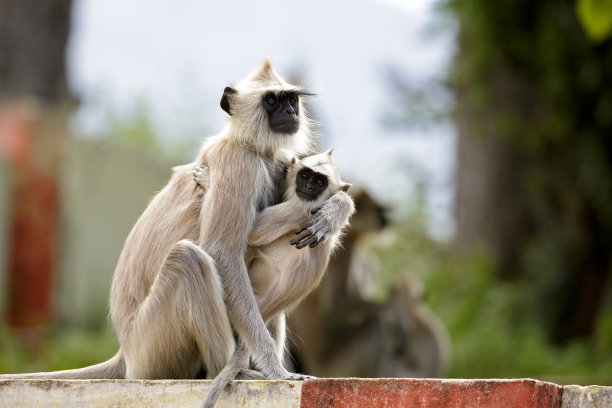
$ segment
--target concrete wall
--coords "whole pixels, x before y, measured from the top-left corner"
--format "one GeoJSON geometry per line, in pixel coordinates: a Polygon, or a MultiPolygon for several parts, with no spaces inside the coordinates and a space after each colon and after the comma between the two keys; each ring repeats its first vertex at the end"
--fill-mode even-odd
{"type": "MultiPolygon", "coordinates": [[[[148,381],[84,380],[80,381],[36,380],[0,380],[0,406],[15,408],[61,408],[65,407],[76,408],[105,408],[109,407],[122,408],[165,407],[199,408],[210,385],[210,381],[170,381],[166,380],[148,381]]],[[[300,408],[300,383],[264,381],[249,381],[231,385],[229,394],[222,395],[216,404],[216,408],[246,407],[251,408],[300,408]]]]}
{"type": "Polygon", "coordinates": [[[137,151],[126,151],[102,142],[89,140],[73,140],[68,143],[61,162],[60,177],[61,200],[59,264],[55,281],[55,313],[61,323],[84,325],[92,321],[105,319],[108,311],[107,304],[111,280],[122,245],[130,230],[152,196],[164,186],[171,174],[171,164],[137,151]]]}
{"type": "MultiPolygon", "coordinates": [[[[310,379],[304,382],[272,381],[237,381],[232,383],[219,399],[216,407],[299,408],[324,408],[328,407],[347,408],[545,408],[608,408],[612,406],[612,387],[580,387],[576,386],[562,387],[558,385],[529,379],[509,380],[473,380],[371,379],[310,379]]],[[[56,380],[0,380],[0,406],[17,408],[86,407],[90,408],[115,407],[129,408],[152,407],[199,407],[210,386],[210,381],[192,381],[84,380],[78,381],[56,380]]]]}

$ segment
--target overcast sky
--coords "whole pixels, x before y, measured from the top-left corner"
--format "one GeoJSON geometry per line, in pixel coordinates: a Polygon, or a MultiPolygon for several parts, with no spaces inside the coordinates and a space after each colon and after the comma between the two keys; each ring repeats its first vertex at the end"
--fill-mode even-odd
{"type": "Polygon", "coordinates": [[[186,138],[203,138],[220,130],[225,120],[218,103],[224,87],[241,79],[264,57],[270,57],[277,71],[288,79],[297,77],[317,95],[310,104],[322,126],[324,148],[336,146],[336,161],[344,178],[372,190],[382,201],[396,203],[406,200],[417,178],[426,180],[428,185],[427,206],[432,216],[431,227],[436,234],[446,234],[451,227],[452,172],[454,165],[454,134],[451,125],[443,124],[430,128],[390,130],[381,123],[385,113],[397,103],[393,88],[384,75],[391,67],[416,84],[442,77],[453,53],[452,25],[444,22],[434,13],[432,0],[313,0],[305,1],[277,0],[238,1],[166,0],[76,0],[73,27],[69,51],[69,81],[74,92],[83,102],[73,122],[76,131],[83,134],[103,133],[109,110],[119,117],[143,100],[151,111],[155,127],[168,143],[186,138]]]}

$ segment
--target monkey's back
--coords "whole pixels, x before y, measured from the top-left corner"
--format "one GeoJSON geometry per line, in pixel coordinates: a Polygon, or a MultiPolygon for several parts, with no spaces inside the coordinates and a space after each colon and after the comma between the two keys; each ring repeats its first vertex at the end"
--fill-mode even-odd
{"type": "Polygon", "coordinates": [[[118,324],[129,322],[131,316],[145,298],[166,255],[173,244],[183,239],[197,241],[199,233],[198,217],[201,206],[203,193],[194,186],[192,179],[192,172],[196,162],[182,166],[175,167],[169,183],[153,198],[135,224],[126,240],[114,273],[110,296],[110,315],[119,335],[122,331],[118,324]]]}

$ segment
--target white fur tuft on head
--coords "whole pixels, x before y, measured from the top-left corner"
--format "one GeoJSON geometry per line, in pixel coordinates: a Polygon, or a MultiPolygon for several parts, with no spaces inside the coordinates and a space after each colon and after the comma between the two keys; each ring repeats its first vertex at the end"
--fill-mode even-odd
{"type": "Polygon", "coordinates": [[[246,81],[257,82],[266,86],[271,86],[276,85],[281,86],[285,86],[290,85],[284,81],[282,77],[275,71],[269,58],[266,58],[250,73],[246,79],[246,81]]]}

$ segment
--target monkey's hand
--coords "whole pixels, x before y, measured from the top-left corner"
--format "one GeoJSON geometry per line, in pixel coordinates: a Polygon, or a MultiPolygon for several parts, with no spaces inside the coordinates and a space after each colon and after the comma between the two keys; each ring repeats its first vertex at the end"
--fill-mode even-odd
{"type": "Polygon", "coordinates": [[[311,211],[314,215],[312,219],[295,231],[296,236],[289,243],[299,249],[309,246],[313,248],[326,239],[328,235],[338,233],[342,228],[348,224],[348,220],[355,210],[353,201],[347,193],[340,191],[330,198],[319,207],[311,211]]]}
{"type": "Polygon", "coordinates": [[[203,165],[196,167],[193,171],[193,179],[202,189],[207,190],[210,185],[210,172],[208,166],[203,165]]]}

